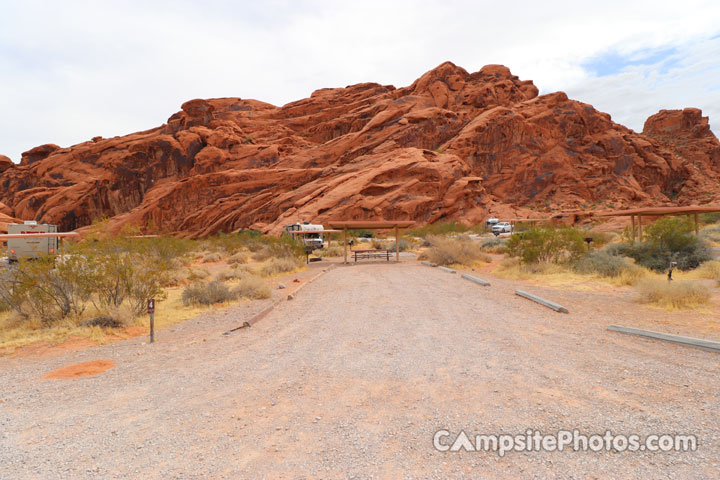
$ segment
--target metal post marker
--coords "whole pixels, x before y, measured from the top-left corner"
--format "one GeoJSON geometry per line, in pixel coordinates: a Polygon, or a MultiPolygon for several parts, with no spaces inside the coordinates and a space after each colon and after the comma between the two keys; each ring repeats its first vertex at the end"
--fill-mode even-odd
{"type": "Polygon", "coordinates": [[[150,343],[154,343],[154,318],[155,304],[155,300],[151,298],[152,299],[148,299],[148,303],[147,307],[148,313],[150,316],[150,343]]]}

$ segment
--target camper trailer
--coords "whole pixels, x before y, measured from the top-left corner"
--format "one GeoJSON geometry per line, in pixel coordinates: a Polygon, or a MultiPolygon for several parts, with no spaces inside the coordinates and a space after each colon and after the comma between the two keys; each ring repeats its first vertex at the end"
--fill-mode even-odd
{"type": "MultiPolygon", "coordinates": [[[[13,262],[23,258],[36,258],[41,256],[55,253],[58,249],[58,237],[40,237],[36,238],[28,237],[22,238],[10,238],[7,240],[8,256],[10,261],[13,262]]],[[[22,224],[8,224],[8,234],[27,234],[50,233],[57,233],[57,225],[43,224],[39,224],[34,221],[26,221],[22,224]]]]}
{"type": "Polygon", "coordinates": [[[323,225],[313,224],[307,222],[306,222],[289,225],[285,227],[285,232],[309,232],[307,233],[293,233],[305,247],[310,247],[313,249],[322,249],[324,246],[324,241],[323,234],[317,232],[325,230],[324,229],[323,225]]]}

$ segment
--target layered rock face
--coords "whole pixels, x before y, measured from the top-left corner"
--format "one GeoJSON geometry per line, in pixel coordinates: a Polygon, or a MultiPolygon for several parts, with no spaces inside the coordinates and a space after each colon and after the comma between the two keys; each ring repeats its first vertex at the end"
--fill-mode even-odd
{"type": "Polygon", "coordinates": [[[248,228],[277,232],[286,224],[301,221],[323,222],[329,219],[412,219],[421,224],[453,219],[477,223],[488,215],[544,215],[570,209],[601,209],[648,205],[706,203],[720,200],[720,146],[698,110],[663,111],[649,119],[642,135],[613,122],[609,116],[560,92],[541,96],[531,81],[521,81],[504,66],[490,65],[473,74],[446,62],[403,89],[371,83],[315,91],[311,97],[279,107],[253,100],[229,98],[189,101],[161,127],[123,137],[99,138],[66,149],[47,144],[26,152],[17,167],[0,156],[0,210],[5,216],[59,224],[64,231],[80,228],[99,218],[109,217],[115,229],[127,224],[139,226],[149,233],[166,232],[196,237],[248,228]]]}

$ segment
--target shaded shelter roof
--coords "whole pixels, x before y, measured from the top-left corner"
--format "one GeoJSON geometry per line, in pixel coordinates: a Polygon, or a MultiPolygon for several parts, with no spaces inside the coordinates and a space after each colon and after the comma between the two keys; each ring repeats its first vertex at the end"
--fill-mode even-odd
{"type": "Polygon", "coordinates": [[[617,216],[640,215],[652,216],[673,215],[693,214],[717,212],[720,211],[720,205],[716,206],[694,206],[672,207],[648,207],[624,210],[601,212],[595,212],[594,215],[599,216],[617,216]]]}
{"type": "Polygon", "coordinates": [[[383,221],[358,221],[355,220],[351,221],[330,221],[326,222],[330,228],[345,229],[362,229],[367,230],[378,229],[407,228],[414,225],[414,221],[393,220],[383,221]]]}

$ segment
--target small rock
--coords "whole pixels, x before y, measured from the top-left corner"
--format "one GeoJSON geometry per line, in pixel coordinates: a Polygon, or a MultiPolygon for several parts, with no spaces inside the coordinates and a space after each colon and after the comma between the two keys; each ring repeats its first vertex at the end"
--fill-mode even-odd
{"type": "Polygon", "coordinates": [[[295,295],[294,294],[290,294],[289,296],[288,294],[287,300],[291,300],[295,298],[295,295]]]}
{"type": "Polygon", "coordinates": [[[286,287],[287,286],[283,283],[281,283],[278,285],[278,289],[285,289],[286,287]]]}

